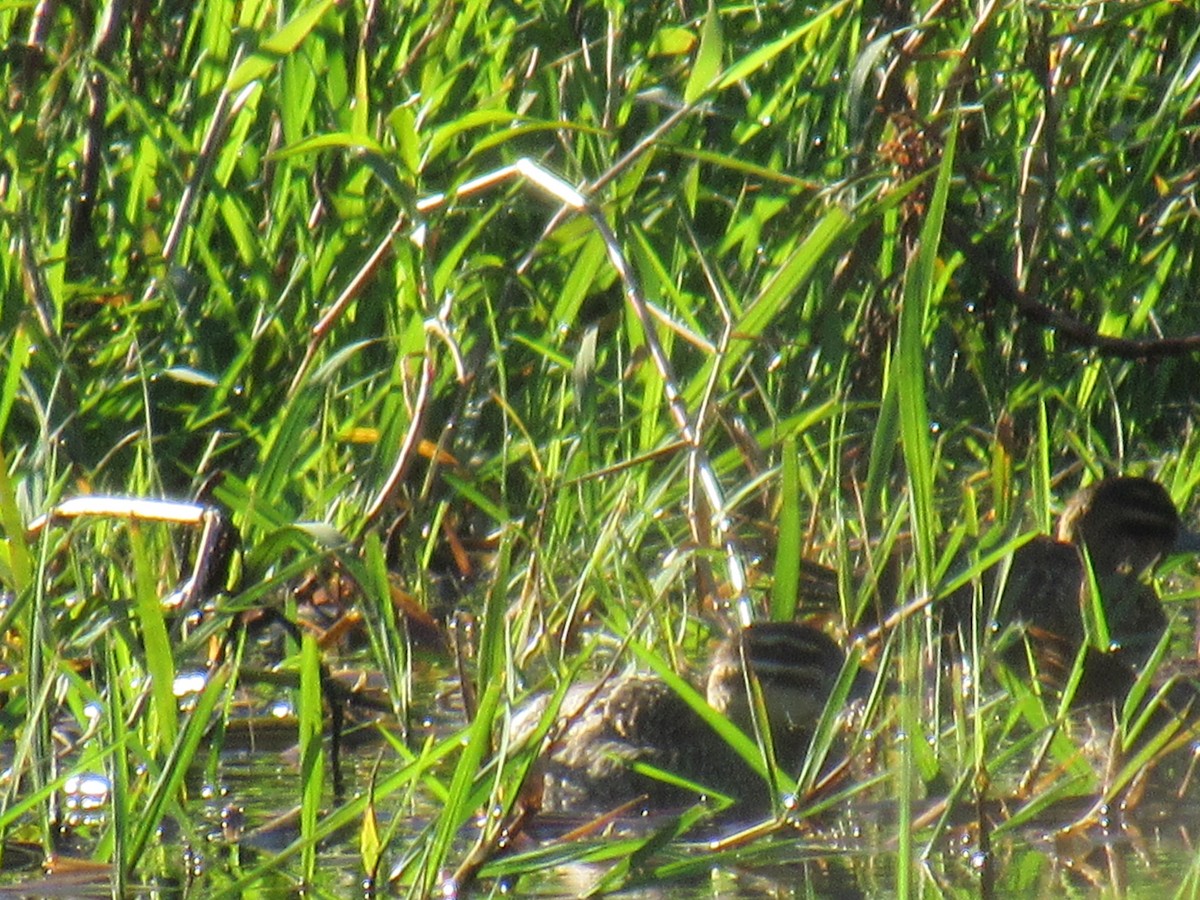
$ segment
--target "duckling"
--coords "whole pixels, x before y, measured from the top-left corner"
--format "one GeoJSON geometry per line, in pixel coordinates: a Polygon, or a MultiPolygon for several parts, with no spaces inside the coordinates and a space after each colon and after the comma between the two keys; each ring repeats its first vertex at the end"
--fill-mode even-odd
{"type": "MultiPolygon", "coordinates": [[[[634,770],[635,763],[651,766],[740,801],[764,805],[768,799],[762,778],[673,690],[657,677],[628,673],[600,686],[584,684],[571,687],[560,709],[566,724],[540,761],[532,793],[545,811],[568,813],[606,810],[639,798],[646,808],[676,808],[695,799],[696,793],[634,770]]],[[[751,708],[745,672],[747,665],[761,688],[777,762],[787,773],[798,774],[813,732],[846,659],[841,649],[827,634],[812,626],[793,623],[754,623],[721,642],[710,662],[706,694],[709,705],[745,731],[752,733],[751,708]]],[[[515,737],[528,736],[544,714],[548,700],[542,696],[517,714],[511,728],[515,737]]]]}
{"type": "MultiPolygon", "coordinates": [[[[1157,591],[1141,577],[1168,553],[1197,549],[1195,538],[1182,526],[1177,510],[1163,486],[1148,478],[1111,476],[1081,490],[1069,501],[1058,523],[1057,539],[1041,535],[1020,548],[1012,558],[997,615],[998,625],[1023,624],[1042,676],[1056,683],[1070,670],[1073,659],[1087,640],[1082,604],[1090,602],[1092,580],[1098,588],[1110,645],[1085,650],[1083,681],[1076,702],[1121,699],[1133,683],[1135,670],[1147,660],[1168,625],[1157,591]]],[[[1010,666],[1025,653],[1009,653],[1010,666]]]]}

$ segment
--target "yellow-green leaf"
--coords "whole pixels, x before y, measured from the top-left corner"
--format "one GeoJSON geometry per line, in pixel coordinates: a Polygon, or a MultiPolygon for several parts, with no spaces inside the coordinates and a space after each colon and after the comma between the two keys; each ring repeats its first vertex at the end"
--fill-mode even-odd
{"type": "Polygon", "coordinates": [[[685,89],[684,98],[686,103],[693,103],[703,95],[707,89],[715,80],[721,69],[723,53],[723,35],[721,30],[719,16],[711,4],[702,27],[700,42],[695,64],[685,89]]]}

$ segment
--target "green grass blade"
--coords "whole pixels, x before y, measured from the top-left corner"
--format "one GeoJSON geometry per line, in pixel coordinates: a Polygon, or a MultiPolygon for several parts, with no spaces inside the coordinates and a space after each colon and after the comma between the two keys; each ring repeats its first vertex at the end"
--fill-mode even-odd
{"type": "Polygon", "coordinates": [[[902,448],[908,477],[917,566],[917,585],[920,592],[928,591],[932,582],[935,542],[941,530],[934,500],[934,458],[926,385],[928,374],[926,347],[928,323],[937,298],[935,291],[940,241],[951,177],[953,172],[956,128],[951,127],[940,165],[933,194],[921,233],[919,248],[905,275],[903,298],[899,321],[895,372],[902,448]]]}
{"type": "Polygon", "coordinates": [[[775,621],[790,621],[794,618],[799,597],[802,545],[799,474],[795,440],[787,437],[782,444],[782,465],[780,481],[779,528],[775,562],[773,591],[771,601],[771,619],[775,621]]]}
{"type": "Polygon", "coordinates": [[[329,10],[336,6],[336,0],[319,0],[296,14],[281,29],[264,41],[258,50],[250,54],[230,75],[225,89],[234,94],[253,81],[264,76],[285,56],[291,53],[309,36],[329,10]]]}
{"type": "Polygon", "coordinates": [[[135,575],[136,615],[143,639],[146,669],[151,681],[155,731],[149,745],[159,749],[171,746],[175,741],[178,731],[178,712],[174,689],[176,670],[173,649],[167,628],[157,582],[152,570],[147,543],[141,527],[137,522],[130,522],[129,531],[135,575]]]}
{"type": "Polygon", "coordinates": [[[182,732],[164,761],[153,787],[139,810],[134,831],[128,842],[127,863],[131,870],[140,862],[150,839],[160,827],[165,809],[179,797],[190,767],[209,728],[214,713],[223,696],[229,673],[217,669],[209,678],[203,690],[199,695],[182,732]]]}

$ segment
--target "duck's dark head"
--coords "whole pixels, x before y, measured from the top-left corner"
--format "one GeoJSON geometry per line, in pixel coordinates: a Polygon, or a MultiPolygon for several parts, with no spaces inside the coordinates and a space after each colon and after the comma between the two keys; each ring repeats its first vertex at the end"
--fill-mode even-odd
{"type": "Polygon", "coordinates": [[[1154,480],[1140,477],[1109,477],[1082,489],[1069,502],[1059,521],[1058,538],[1085,547],[1097,574],[1119,573],[1137,575],[1150,568],[1163,556],[1176,550],[1189,550],[1195,542],[1195,536],[1182,527],[1177,509],[1163,486],[1154,480]]]}

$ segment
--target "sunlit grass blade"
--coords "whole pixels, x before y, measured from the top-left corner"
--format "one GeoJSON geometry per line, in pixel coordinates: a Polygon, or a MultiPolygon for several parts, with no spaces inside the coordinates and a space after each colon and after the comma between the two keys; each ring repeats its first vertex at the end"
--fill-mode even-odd
{"type": "Polygon", "coordinates": [[[237,92],[251,82],[263,76],[277,64],[280,58],[286,56],[300,44],[318,24],[328,11],[335,6],[334,0],[318,0],[297,13],[280,29],[264,41],[258,50],[250,54],[230,75],[226,88],[230,92],[237,92]]]}
{"type": "Polygon", "coordinates": [[[153,784],[143,803],[139,807],[135,827],[129,839],[126,860],[128,866],[133,867],[140,862],[150,839],[160,827],[164,813],[173,804],[179,802],[182,787],[198,750],[209,728],[214,712],[223,698],[228,676],[227,672],[217,668],[209,677],[204,688],[196,698],[186,724],[163,761],[153,784]]]}
{"type": "Polygon", "coordinates": [[[174,689],[176,670],[174,655],[166,624],[161,598],[148,555],[149,549],[141,528],[137,522],[130,522],[129,530],[135,577],[136,612],[144,646],[145,667],[149,677],[154,713],[153,729],[149,745],[160,749],[172,746],[178,733],[178,712],[174,689]]]}
{"type": "Polygon", "coordinates": [[[664,823],[650,834],[627,846],[627,853],[600,878],[590,888],[584,896],[603,896],[611,892],[631,888],[644,881],[654,882],[651,864],[656,853],[674,841],[687,834],[698,824],[710,816],[711,812],[702,806],[693,806],[664,823]]]}
{"type": "Polygon", "coordinates": [[[0,560],[0,576],[15,594],[22,595],[31,587],[34,574],[34,560],[26,541],[24,523],[16,501],[16,495],[3,448],[0,446],[0,526],[3,532],[3,539],[0,544],[3,554],[0,560]]]}
{"type": "Polygon", "coordinates": [[[905,274],[903,297],[899,320],[895,371],[902,448],[908,478],[917,566],[917,586],[923,591],[930,589],[936,536],[941,530],[934,500],[934,457],[926,382],[929,375],[926,352],[928,328],[937,302],[937,268],[944,216],[953,170],[957,129],[952,127],[942,154],[936,184],[922,228],[918,249],[905,274]]]}
{"type": "Polygon", "coordinates": [[[789,621],[794,618],[800,591],[800,572],[802,552],[800,493],[795,439],[789,438],[782,443],[782,462],[779,486],[779,520],[771,610],[771,619],[775,621],[789,621]]]}
{"type": "Polygon", "coordinates": [[[301,639],[300,666],[300,687],[298,708],[301,793],[301,837],[304,847],[301,856],[301,867],[306,884],[315,879],[317,858],[315,837],[324,795],[326,759],[324,744],[324,698],[321,654],[315,636],[306,632],[301,639]]]}
{"type": "Polygon", "coordinates": [[[684,102],[690,104],[699,99],[716,76],[721,66],[724,44],[720,19],[715,4],[710,4],[709,10],[703,21],[696,60],[684,89],[684,102]]]}
{"type": "Polygon", "coordinates": [[[433,890],[445,862],[450,859],[454,842],[458,832],[472,812],[477,801],[474,788],[480,767],[490,746],[493,723],[504,683],[497,679],[483,685],[476,717],[469,729],[466,743],[455,767],[446,802],[439,814],[434,836],[426,850],[418,883],[422,892],[427,894],[433,890]]]}
{"type": "Polygon", "coordinates": [[[704,720],[723,741],[727,744],[766,782],[769,778],[762,752],[753,740],[712,708],[703,695],[672,670],[663,659],[651,651],[633,643],[630,648],[640,660],[650,668],[704,720]]]}
{"type": "MultiPolygon", "coordinates": [[[[112,859],[114,870],[114,889],[123,887],[133,870],[127,842],[134,832],[135,817],[132,812],[138,807],[137,798],[131,796],[130,762],[123,751],[111,755],[106,769],[111,793],[112,839],[112,859]]],[[[106,641],[103,648],[104,660],[102,671],[110,674],[109,695],[105,710],[107,736],[113,746],[123,749],[130,744],[130,736],[126,719],[127,709],[120,699],[126,694],[119,682],[119,657],[111,641],[106,641]]]]}

